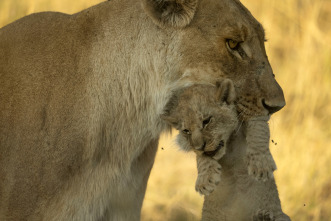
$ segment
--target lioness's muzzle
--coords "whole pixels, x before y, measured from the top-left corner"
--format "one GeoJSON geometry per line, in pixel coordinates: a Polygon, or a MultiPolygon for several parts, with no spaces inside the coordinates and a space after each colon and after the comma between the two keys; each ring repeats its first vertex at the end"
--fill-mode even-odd
{"type": "Polygon", "coordinates": [[[272,114],[282,109],[286,104],[284,94],[282,89],[278,83],[275,79],[271,74],[265,74],[264,76],[260,78],[260,82],[259,83],[261,87],[264,97],[261,101],[263,106],[269,113],[270,114],[272,114]]]}

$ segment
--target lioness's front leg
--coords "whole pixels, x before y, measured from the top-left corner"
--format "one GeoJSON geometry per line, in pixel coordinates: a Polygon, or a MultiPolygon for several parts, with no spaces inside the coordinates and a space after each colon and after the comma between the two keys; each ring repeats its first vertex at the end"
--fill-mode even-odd
{"type": "Polygon", "coordinates": [[[197,155],[197,160],[198,176],[195,187],[196,191],[203,195],[208,195],[212,192],[213,192],[218,183],[220,182],[221,178],[221,166],[217,161],[210,157],[207,157],[203,155],[197,155]]]}

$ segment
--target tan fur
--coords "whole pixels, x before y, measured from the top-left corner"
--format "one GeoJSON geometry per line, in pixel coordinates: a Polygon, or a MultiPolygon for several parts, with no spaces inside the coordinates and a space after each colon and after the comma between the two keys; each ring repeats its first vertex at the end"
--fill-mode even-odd
{"type": "Polygon", "coordinates": [[[269,117],[265,116],[260,117],[255,117],[251,118],[246,122],[247,126],[246,125],[247,131],[246,129],[247,150],[246,157],[248,169],[248,174],[254,176],[259,180],[265,181],[268,179],[273,178],[273,172],[277,168],[269,149],[270,132],[268,123],[269,117]]]}
{"type": "Polygon", "coordinates": [[[245,130],[248,129],[242,126],[241,128],[237,133],[233,134],[227,147],[227,153],[218,161],[222,166],[221,180],[214,191],[210,195],[205,196],[202,215],[202,221],[264,221],[268,220],[275,221],[289,221],[290,219],[287,215],[282,212],[281,205],[279,198],[276,184],[274,179],[269,179],[265,182],[258,181],[252,176],[248,174],[247,164],[245,159],[248,144],[246,140],[245,130]]]}
{"type": "Polygon", "coordinates": [[[235,97],[231,81],[225,80],[217,87],[210,85],[194,85],[184,89],[171,98],[162,117],[166,122],[178,129],[177,143],[184,151],[196,151],[197,158],[198,177],[196,183],[196,190],[205,196],[202,220],[219,221],[231,220],[236,221],[273,221],[290,220],[282,211],[274,179],[268,179],[273,177],[273,172],[276,167],[269,150],[269,139],[270,135],[268,123],[269,117],[254,117],[245,122],[242,129],[232,136],[232,140],[239,139],[235,143],[231,143],[230,136],[238,124],[235,108],[232,102],[235,97]],[[215,151],[220,140],[224,141],[224,146],[211,156],[205,154],[215,151]],[[230,145],[229,152],[226,148],[230,145]],[[264,182],[259,181],[261,178],[264,182]]]}
{"type": "Polygon", "coordinates": [[[266,115],[272,106],[278,109],[285,104],[283,93],[273,76],[265,51],[263,28],[237,0],[198,0],[195,7],[194,1],[171,1],[160,5],[161,0],[148,1],[128,0],[111,0],[72,15],[52,12],[37,13],[23,18],[0,29],[0,206],[0,220],[138,220],[149,174],[152,167],[160,133],[167,127],[159,117],[172,94],[181,87],[196,83],[215,83],[223,77],[230,78],[234,83],[239,100],[238,107],[243,116],[249,116],[250,109],[257,109],[261,115],[266,115]],[[226,46],[227,39],[237,39],[245,52],[242,57],[226,46]]]}
{"type": "Polygon", "coordinates": [[[194,16],[197,6],[199,0],[142,0],[143,6],[146,11],[153,20],[157,24],[162,27],[169,27],[182,28],[188,25],[191,21],[194,16]]]}
{"type": "Polygon", "coordinates": [[[162,118],[179,131],[177,138],[178,145],[185,151],[195,151],[197,155],[197,160],[198,176],[195,187],[197,192],[204,195],[209,195],[214,189],[220,180],[221,166],[217,161],[226,153],[226,147],[228,139],[237,126],[238,122],[237,115],[233,102],[235,97],[233,85],[230,80],[225,80],[217,87],[210,85],[195,85],[187,88],[176,96],[172,98],[167,106],[162,118]]]}

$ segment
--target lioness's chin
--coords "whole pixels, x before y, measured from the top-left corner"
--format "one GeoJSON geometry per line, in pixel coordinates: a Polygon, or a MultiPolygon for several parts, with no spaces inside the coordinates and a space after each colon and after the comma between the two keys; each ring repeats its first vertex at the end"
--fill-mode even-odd
{"type": "Polygon", "coordinates": [[[269,112],[265,109],[262,107],[252,107],[248,106],[244,103],[237,103],[236,107],[237,107],[238,116],[240,120],[244,120],[244,121],[255,117],[257,116],[270,117],[269,112]]]}

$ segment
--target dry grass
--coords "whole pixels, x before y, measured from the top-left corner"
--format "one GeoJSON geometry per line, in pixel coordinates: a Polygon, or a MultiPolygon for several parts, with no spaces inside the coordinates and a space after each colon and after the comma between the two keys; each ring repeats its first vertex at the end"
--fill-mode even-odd
{"type": "MultiPolygon", "coordinates": [[[[277,144],[271,143],[271,148],[278,166],[276,177],[284,210],[295,220],[305,221],[328,220],[331,216],[331,178],[329,170],[331,166],[331,44],[331,2],[327,0],[289,0],[285,1],[273,0],[243,0],[244,4],[251,10],[253,15],[265,26],[268,40],[267,49],[270,60],[277,78],[284,90],[287,102],[287,106],[279,113],[275,114],[271,121],[272,138],[277,144]]],[[[179,152],[169,139],[162,138],[155,165],[151,175],[143,208],[143,220],[199,220],[203,200],[194,190],[194,184],[196,173],[194,156],[179,152]]],[[[99,0],[77,0],[73,1],[61,0],[0,0],[0,27],[16,19],[34,12],[51,10],[72,13],[101,1],[99,0]]]]}

